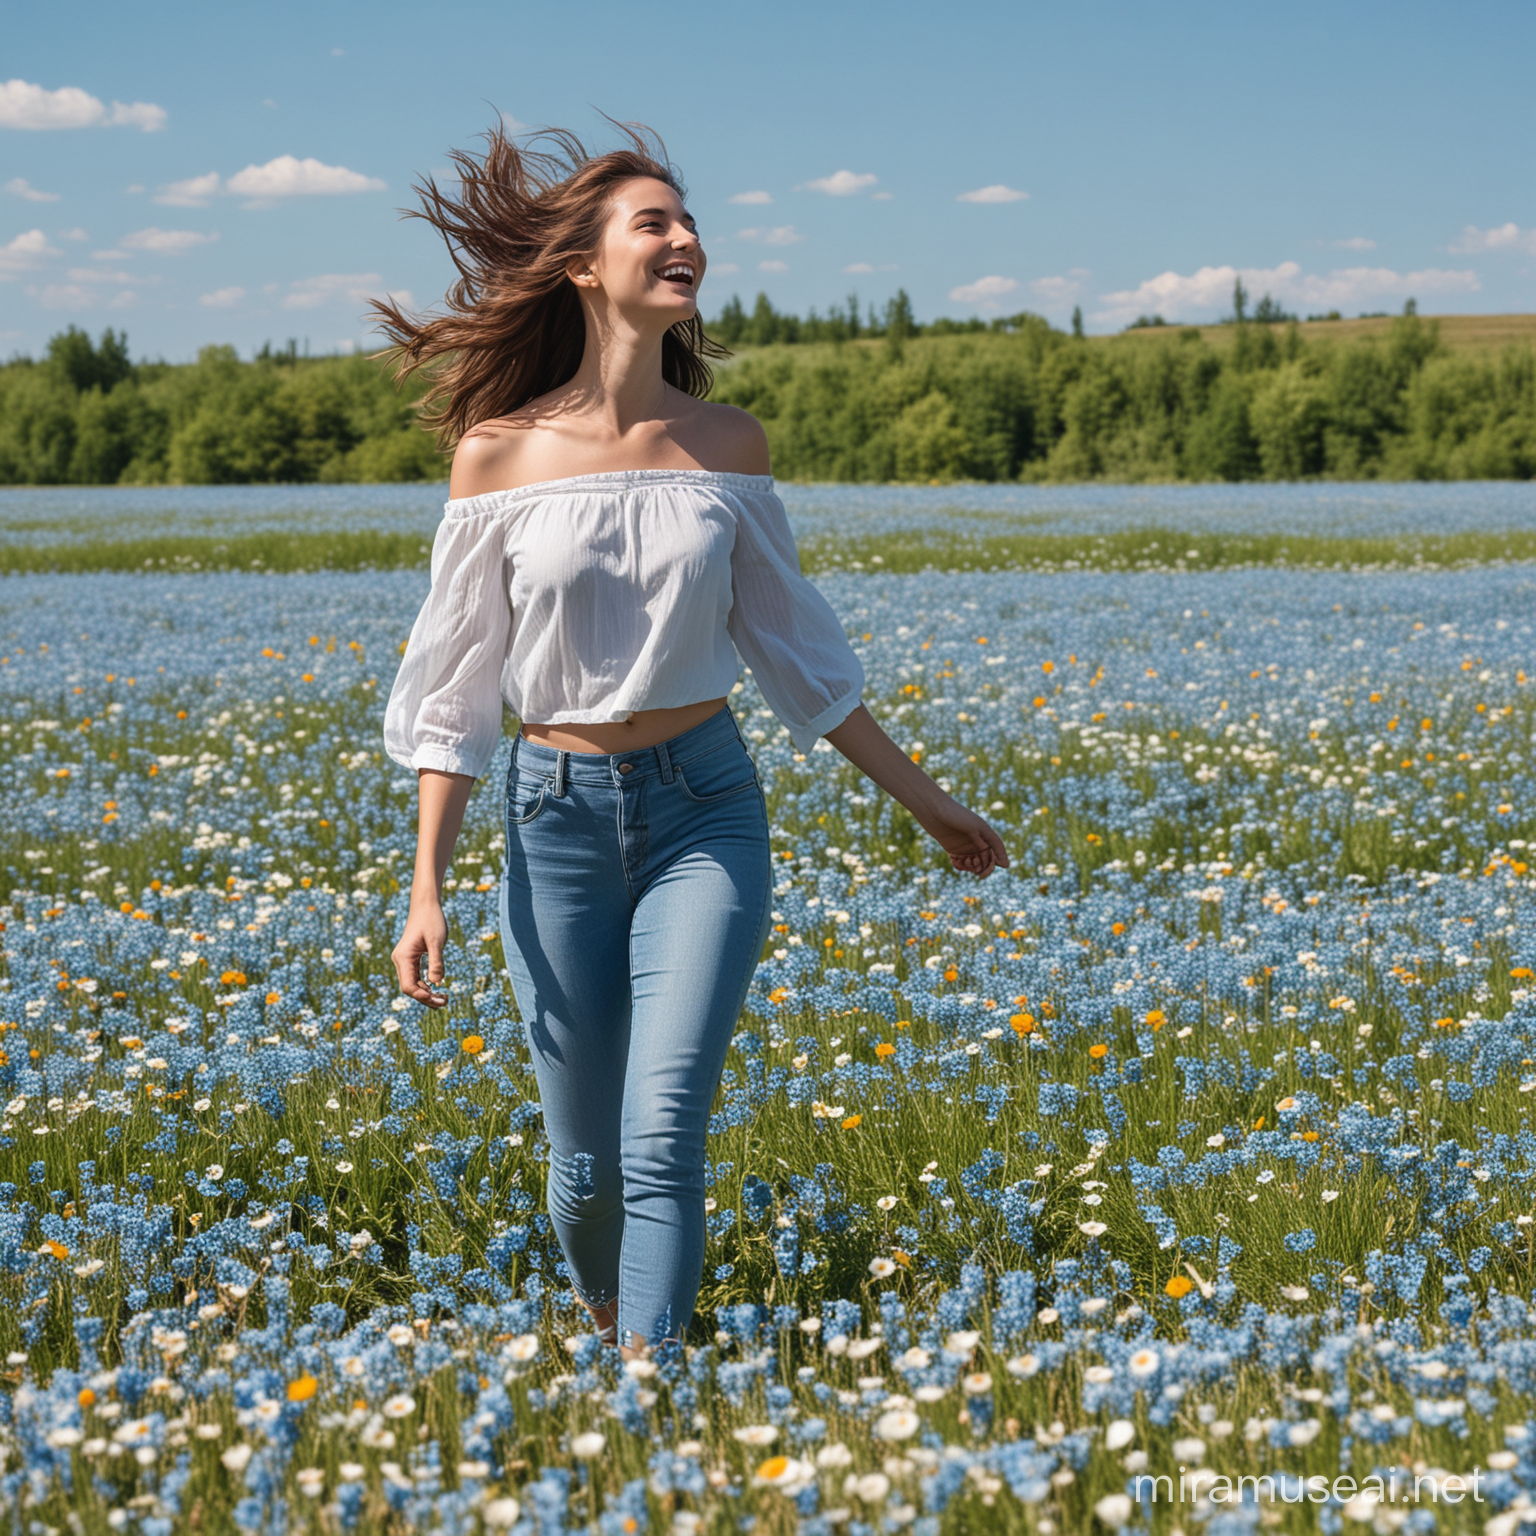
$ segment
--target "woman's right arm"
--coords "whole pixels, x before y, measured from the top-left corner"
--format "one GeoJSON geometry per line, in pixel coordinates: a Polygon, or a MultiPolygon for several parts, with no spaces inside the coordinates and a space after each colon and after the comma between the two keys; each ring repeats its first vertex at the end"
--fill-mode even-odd
{"type": "MultiPolygon", "coordinates": [[[[449,505],[433,543],[431,588],[409,636],[385,713],[384,734],[387,753],[418,777],[418,839],[408,919],[392,956],[402,993],[431,1008],[445,1007],[448,998],[441,990],[447,926],[442,910],[441,889],[475,780],[489,768],[501,738],[503,706],[499,683],[512,635],[504,528],[494,509],[449,505]]],[[[453,460],[455,483],[468,456],[462,444],[453,460]]],[[[456,495],[471,494],[454,483],[456,495]]]]}
{"type": "Polygon", "coordinates": [[[447,1004],[447,994],[437,990],[444,980],[443,955],[448,932],[441,904],[441,889],[475,780],[472,776],[424,769],[418,772],[418,838],[408,917],[401,939],[392,954],[402,992],[428,1007],[439,1008],[447,1004]],[[424,955],[428,961],[425,981],[420,975],[420,961],[424,955]]]}

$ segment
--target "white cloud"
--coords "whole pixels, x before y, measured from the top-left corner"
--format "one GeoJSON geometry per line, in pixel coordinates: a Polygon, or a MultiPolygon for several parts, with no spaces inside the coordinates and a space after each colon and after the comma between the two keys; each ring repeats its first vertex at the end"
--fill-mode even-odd
{"type": "Polygon", "coordinates": [[[360,306],[372,297],[387,296],[408,309],[412,304],[412,296],[408,290],[387,291],[383,277],[377,273],[356,274],[326,274],[293,282],[280,302],[284,309],[311,309],[342,301],[360,306]]]}
{"type": "Polygon", "coordinates": [[[758,270],[768,273],[783,273],[789,270],[788,264],[781,260],[772,259],[763,261],[758,264],[758,270]]]}
{"type": "Polygon", "coordinates": [[[4,246],[0,246],[0,275],[11,274],[32,269],[47,259],[59,256],[61,252],[49,245],[42,229],[32,229],[16,236],[4,246]]]}
{"type": "Polygon", "coordinates": [[[1285,262],[1273,269],[1237,269],[1231,266],[1205,267],[1188,276],[1169,271],[1141,283],[1137,288],[1100,295],[1104,307],[1093,318],[1106,323],[1126,323],[1142,314],[1158,313],[1169,319],[1230,309],[1235,281],[1240,277],[1254,298],[1266,292],[1279,301],[1314,310],[1347,307],[1388,298],[1479,291],[1480,285],[1474,272],[1427,269],[1401,274],[1389,269],[1360,267],[1335,270],[1325,275],[1304,273],[1297,262],[1285,262]]]}
{"type": "Polygon", "coordinates": [[[97,98],[78,87],[69,86],[51,90],[15,77],[0,85],[0,127],[40,131],[101,126],[133,126],[149,132],[164,128],[167,116],[164,109],[149,103],[138,102],[127,104],[114,101],[110,110],[97,98]]]}
{"type": "Polygon", "coordinates": [[[210,198],[220,191],[220,177],[216,171],[163,185],[152,200],[158,204],[182,207],[199,207],[206,206],[210,198]]]}
{"type": "Polygon", "coordinates": [[[872,273],[875,269],[872,264],[865,262],[856,262],[843,267],[843,272],[849,274],[865,274],[872,273]]]}
{"type": "Polygon", "coordinates": [[[830,175],[809,181],[806,185],[810,189],[834,196],[850,196],[876,184],[879,178],[871,173],[857,173],[847,170],[838,170],[830,175]]]}
{"type": "Polygon", "coordinates": [[[72,283],[68,284],[50,284],[42,287],[30,286],[25,290],[26,294],[43,308],[70,310],[88,310],[103,306],[114,309],[129,308],[138,303],[138,296],[130,290],[125,289],[109,297],[86,285],[72,283]]]}
{"type": "Polygon", "coordinates": [[[1031,292],[1049,306],[1062,307],[1076,298],[1081,290],[1082,284],[1078,278],[1067,276],[1047,276],[1032,281],[1029,286],[1031,292]]]}
{"type": "Polygon", "coordinates": [[[244,287],[231,286],[218,289],[212,292],[201,295],[198,301],[200,305],[211,308],[229,308],[239,303],[245,296],[244,287]]]}
{"type": "Polygon", "coordinates": [[[513,115],[505,112],[501,114],[501,121],[504,132],[511,136],[518,136],[532,133],[537,130],[531,125],[523,122],[513,115]]]}
{"type": "Polygon", "coordinates": [[[141,194],[146,190],[144,184],[134,183],[125,188],[126,194],[141,194]]]}
{"type": "Polygon", "coordinates": [[[69,240],[79,242],[88,240],[89,236],[86,230],[78,226],[67,230],[58,231],[58,237],[69,240]]]}
{"type": "Polygon", "coordinates": [[[1013,189],[1003,184],[992,184],[977,189],[959,194],[955,200],[959,201],[980,204],[1001,204],[1028,200],[1029,193],[1019,190],[1013,189]]]}
{"type": "Polygon", "coordinates": [[[126,104],[114,100],[111,114],[107,121],[110,126],[133,126],[147,132],[159,131],[164,128],[167,118],[166,110],[156,105],[142,102],[126,104]]]}
{"type": "Polygon", "coordinates": [[[1484,230],[1468,225],[1457,242],[1450,247],[1452,252],[1467,254],[1508,250],[1536,255],[1536,229],[1522,231],[1518,225],[1511,222],[1501,226],[1484,230]]]}
{"type": "Polygon", "coordinates": [[[959,286],[951,290],[949,296],[954,301],[994,308],[997,300],[1015,291],[1019,285],[1016,279],[989,274],[972,283],[959,286]]]}
{"type": "Polygon", "coordinates": [[[224,190],[232,194],[260,200],[297,196],[348,194],[386,189],[386,182],[339,166],[329,166],[312,157],[301,160],[291,155],[282,155],[260,166],[253,164],[227,179],[224,190]]]}
{"type": "Polygon", "coordinates": [[[797,232],[791,224],[769,228],[755,227],[741,229],[737,233],[737,238],[746,241],[761,241],[767,245],[786,246],[802,241],[805,237],[797,232]]]}
{"type": "Polygon", "coordinates": [[[1363,251],[1375,249],[1377,244],[1376,240],[1360,236],[1334,241],[1336,248],[1359,251],[1363,251]]]}
{"type": "Polygon", "coordinates": [[[771,204],[773,200],[769,192],[758,190],[738,193],[731,196],[728,200],[731,204],[748,205],[762,205],[771,204]]]}
{"type": "Polygon", "coordinates": [[[0,127],[38,130],[75,128],[90,126],[100,121],[107,113],[101,101],[78,87],[65,87],[52,91],[14,77],[0,86],[0,127]]]}
{"type": "Polygon", "coordinates": [[[52,202],[60,200],[60,194],[43,191],[32,186],[26,178],[16,177],[4,184],[4,192],[31,202],[52,202]]]}
{"type": "Polygon", "coordinates": [[[880,201],[893,200],[895,195],[888,191],[876,191],[872,196],[871,200],[876,201],[880,201]]]}
{"type": "Polygon", "coordinates": [[[712,271],[722,275],[737,273],[741,270],[737,263],[729,262],[711,262],[706,271],[712,271]]]}
{"type": "Polygon", "coordinates": [[[262,206],[285,197],[347,194],[385,189],[386,182],[339,166],[329,166],[314,158],[299,159],[286,154],[259,166],[254,164],[224,180],[216,171],[161,186],[154,199],[157,204],[181,207],[204,207],[217,194],[247,197],[249,206],[262,206]]]}
{"type": "Polygon", "coordinates": [[[130,285],[159,282],[160,278],[152,276],[139,276],[123,271],[115,271],[98,268],[76,267],[67,272],[67,279],[72,283],[107,283],[117,285],[130,285]]]}
{"type": "Polygon", "coordinates": [[[179,255],[219,239],[218,234],[184,230],[163,230],[156,227],[151,227],[125,235],[120,242],[122,249],[151,252],[159,254],[179,255]]]}

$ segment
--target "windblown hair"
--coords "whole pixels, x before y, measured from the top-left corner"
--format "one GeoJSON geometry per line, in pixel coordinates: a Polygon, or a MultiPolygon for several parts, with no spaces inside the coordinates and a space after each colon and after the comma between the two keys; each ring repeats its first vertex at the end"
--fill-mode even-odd
{"type": "MultiPolygon", "coordinates": [[[[546,152],[515,144],[499,124],[483,136],[488,144],[482,156],[455,150],[449,154],[459,178],[456,193],[445,193],[430,176],[414,188],[424,206],[406,213],[428,220],[444,239],[460,276],[446,295],[444,312],[412,318],[390,299],[369,301],[394,356],[397,379],[424,368],[430,380],[420,417],[446,451],[478,422],[513,412],[568,381],[578,369],[585,345],[585,319],[576,288],[565,272],[572,259],[590,258],[598,248],[615,187],[634,177],[656,178],[684,196],[684,187],[658,136],[644,125],[617,124],[630,146],[594,157],[571,132],[550,128],[533,137],[555,146],[546,152]]],[[[707,359],[728,356],[728,350],[708,337],[698,316],[673,325],[663,337],[663,378],[697,398],[706,395],[713,379],[707,359]]]]}

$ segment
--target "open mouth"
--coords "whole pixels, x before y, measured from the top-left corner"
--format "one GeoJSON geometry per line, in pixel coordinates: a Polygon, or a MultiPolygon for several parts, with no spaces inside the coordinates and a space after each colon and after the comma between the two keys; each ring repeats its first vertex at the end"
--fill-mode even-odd
{"type": "Polygon", "coordinates": [[[693,266],[685,262],[676,262],[659,269],[657,274],[661,279],[691,289],[694,283],[695,275],[693,266]]]}

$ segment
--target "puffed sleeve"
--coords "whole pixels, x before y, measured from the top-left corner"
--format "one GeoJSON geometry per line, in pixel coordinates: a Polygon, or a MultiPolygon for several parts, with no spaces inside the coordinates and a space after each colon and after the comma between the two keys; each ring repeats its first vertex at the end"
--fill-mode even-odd
{"type": "Polygon", "coordinates": [[[808,753],[817,739],[840,724],[858,706],[865,680],[864,669],[832,607],[800,569],[794,538],[781,500],[771,489],[740,495],[732,565],[733,604],[726,623],[739,656],[750,667],[766,701],[787,729],[797,750],[808,753]]]}
{"type": "Polygon", "coordinates": [[[389,756],[406,767],[480,776],[492,761],[502,732],[501,674],[511,641],[512,623],[503,520],[489,511],[460,514],[450,509],[437,530],[431,556],[431,587],[411,631],[385,712],[384,741],[389,756]]]}

